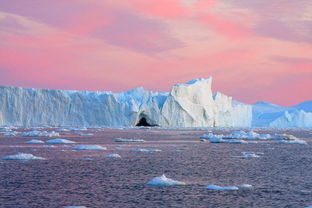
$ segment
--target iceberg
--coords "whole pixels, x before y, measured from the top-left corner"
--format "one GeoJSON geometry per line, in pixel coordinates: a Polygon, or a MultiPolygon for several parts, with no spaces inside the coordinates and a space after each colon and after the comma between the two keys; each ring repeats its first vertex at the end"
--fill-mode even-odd
{"type": "Polygon", "coordinates": [[[107,148],[99,145],[81,145],[74,147],[73,150],[107,150],[107,148]]]}
{"type": "Polygon", "coordinates": [[[41,140],[32,139],[34,140],[30,140],[25,143],[32,144],[41,144],[45,142],[41,140]]]}
{"type": "Polygon", "coordinates": [[[306,101],[294,106],[287,107],[283,107],[266,102],[262,101],[259,101],[252,106],[252,126],[265,127],[308,127],[306,128],[312,127],[312,101],[306,101]]]}
{"type": "Polygon", "coordinates": [[[126,92],[117,93],[96,91],[82,91],[60,90],[36,89],[2,86],[0,86],[0,126],[10,125],[19,126],[48,126],[71,127],[78,127],[68,129],[72,131],[80,131],[87,130],[87,127],[107,127],[138,126],[143,125],[150,126],[173,127],[222,127],[226,126],[241,127],[247,127],[251,125],[252,115],[252,106],[233,101],[232,98],[219,92],[213,94],[211,89],[212,81],[212,77],[205,79],[196,79],[184,84],[177,84],[173,86],[170,92],[155,92],[147,91],[140,87],[134,89],[126,92]]]}
{"type": "Polygon", "coordinates": [[[15,155],[4,156],[2,159],[5,160],[43,160],[46,158],[40,157],[38,157],[31,154],[23,153],[19,153],[15,155]]]}
{"type": "Polygon", "coordinates": [[[153,179],[148,182],[147,185],[154,186],[173,186],[182,185],[186,185],[186,183],[178,181],[168,178],[163,174],[162,176],[153,178],[153,179]]]}
{"type": "Polygon", "coordinates": [[[56,139],[48,140],[47,139],[46,143],[53,144],[72,144],[77,142],[75,142],[70,140],[57,138],[56,139]]]}

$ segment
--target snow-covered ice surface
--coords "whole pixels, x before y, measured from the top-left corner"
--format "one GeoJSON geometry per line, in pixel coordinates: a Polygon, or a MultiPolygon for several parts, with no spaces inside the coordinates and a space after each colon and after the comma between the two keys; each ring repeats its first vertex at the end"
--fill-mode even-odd
{"type": "Polygon", "coordinates": [[[55,139],[47,140],[46,143],[53,144],[72,144],[77,142],[75,142],[70,140],[57,138],[55,139]]]}
{"type": "Polygon", "coordinates": [[[79,145],[75,147],[74,146],[73,150],[107,150],[107,148],[100,145],[79,145]]]}
{"type": "Polygon", "coordinates": [[[162,176],[156,177],[151,180],[147,183],[147,185],[154,186],[171,186],[186,185],[186,183],[178,181],[168,178],[163,174],[162,176]]]}
{"type": "Polygon", "coordinates": [[[31,140],[30,140],[25,143],[32,144],[40,144],[44,143],[44,141],[35,139],[31,140]]]}
{"type": "Polygon", "coordinates": [[[43,160],[46,159],[42,157],[38,157],[31,154],[23,153],[17,153],[19,154],[5,156],[1,159],[6,160],[43,160]]]}

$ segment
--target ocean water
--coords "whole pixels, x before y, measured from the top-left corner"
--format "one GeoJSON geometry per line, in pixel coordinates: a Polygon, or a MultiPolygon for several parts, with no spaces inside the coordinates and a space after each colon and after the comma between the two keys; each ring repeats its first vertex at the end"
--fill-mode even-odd
{"type": "MultiPolygon", "coordinates": [[[[279,133],[284,132],[293,134],[308,141],[308,145],[288,144],[278,144],[274,142],[260,142],[252,144],[214,144],[206,142],[200,142],[199,137],[206,132],[202,130],[167,130],[153,129],[117,129],[89,130],[95,135],[86,137],[71,133],[67,135],[61,135],[61,138],[67,139],[77,142],[77,144],[57,144],[45,149],[44,144],[25,144],[30,138],[17,136],[13,137],[0,136],[0,157],[20,152],[27,153],[46,158],[46,160],[22,161],[0,160],[0,207],[15,208],[49,207],[54,208],[70,206],[103,207],[190,207],[198,208],[205,207],[295,207],[306,207],[312,204],[312,135],[310,130],[279,130],[279,133]],[[175,180],[186,182],[186,186],[156,187],[147,185],[148,180],[163,174],[175,180]],[[204,188],[211,184],[222,186],[231,186],[243,184],[250,184],[254,188],[246,190],[226,191],[208,190],[204,188]],[[89,150],[73,151],[73,146],[87,144],[97,144],[108,148],[103,151],[89,150]],[[145,143],[117,143],[112,140],[117,137],[137,139],[144,139],[145,143]],[[261,157],[244,159],[230,157],[241,154],[241,152],[257,152],[261,157]],[[163,151],[157,152],[137,152],[132,149],[158,149],[163,151]],[[119,154],[122,158],[106,158],[107,154],[119,154]]],[[[44,141],[52,138],[39,138],[44,141]]],[[[275,132],[271,129],[269,133],[275,132]]]]}

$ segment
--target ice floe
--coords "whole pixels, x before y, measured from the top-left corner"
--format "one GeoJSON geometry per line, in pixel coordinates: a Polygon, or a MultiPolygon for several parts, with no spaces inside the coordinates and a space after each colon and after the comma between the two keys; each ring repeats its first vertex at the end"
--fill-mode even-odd
{"type": "Polygon", "coordinates": [[[47,139],[46,143],[53,144],[72,144],[77,142],[75,142],[70,140],[57,138],[56,139],[48,140],[47,139]]]}
{"type": "Polygon", "coordinates": [[[53,145],[43,145],[43,148],[55,148],[55,146],[53,145]]]}
{"type": "Polygon", "coordinates": [[[41,144],[45,142],[41,140],[32,139],[34,140],[30,140],[25,143],[32,144],[41,144]]]}
{"type": "Polygon", "coordinates": [[[122,157],[118,154],[109,154],[104,157],[111,158],[120,158],[122,157]]]}
{"type": "Polygon", "coordinates": [[[216,185],[209,185],[205,188],[211,190],[239,190],[239,188],[237,186],[223,187],[216,185]]]}
{"type": "Polygon", "coordinates": [[[107,148],[99,145],[81,145],[74,147],[73,150],[107,150],[107,148]]]}
{"type": "Polygon", "coordinates": [[[258,143],[255,141],[249,141],[252,140],[276,140],[280,141],[278,143],[299,144],[306,144],[308,143],[303,140],[301,140],[292,135],[286,134],[277,134],[273,135],[267,134],[259,134],[251,130],[251,131],[247,132],[243,131],[235,131],[227,135],[224,135],[220,134],[221,135],[214,134],[210,132],[207,134],[205,134],[200,137],[201,141],[208,139],[211,143],[232,143],[236,144],[253,143],[258,143]]]}
{"type": "Polygon", "coordinates": [[[15,136],[19,133],[17,132],[7,132],[3,134],[6,136],[15,136]]]}
{"type": "Polygon", "coordinates": [[[62,128],[63,129],[57,129],[54,131],[62,132],[66,132],[70,131],[70,130],[62,128]]]}
{"type": "Polygon", "coordinates": [[[69,128],[70,131],[84,131],[88,129],[86,127],[82,127],[80,128],[69,128]]]}
{"type": "Polygon", "coordinates": [[[80,136],[93,136],[95,134],[89,133],[79,133],[80,136]]]}
{"type": "Polygon", "coordinates": [[[23,153],[19,153],[15,155],[11,155],[5,156],[1,159],[6,160],[42,160],[46,159],[42,157],[38,157],[31,154],[23,153]]]}
{"type": "Polygon", "coordinates": [[[156,186],[173,186],[182,185],[186,185],[186,183],[178,181],[168,178],[163,174],[162,176],[153,178],[153,179],[148,182],[147,185],[156,186]]]}
{"type": "Polygon", "coordinates": [[[241,159],[250,158],[259,158],[260,156],[253,152],[242,152],[242,155],[240,156],[230,156],[233,158],[243,158],[241,159]]]}
{"type": "Polygon", "coordinates": [[[278,141],[278,143],[283,144],[296,144],[307,145],[308,143],[306,141],[298,139],[294,140],[282,140],[278,141]]]}
{"type": "Polygon", "coordinates": [[[240,185],[234,186],[224,187],[216,185],[210,185],[206,186],[206,189],[211,190],[241,190],[239,189],[244,190],[249,190],[253,188],[253,186],[249,184],[242,184],[240,185]]]}
{"type": "Polygon", "coordinates": [[[129,151],[142,152],[146,152],[151,153],[160,152],[163,150],[155,149],[132,149],[129,151]]]}
{"type": "Polygon", "coordinates": [[[144,142],[144,140],[142,139],[136,139],[122,138],[115,138],[114,141],[117,142],[144,142]]]}
{"type": "Polygon", "coordinates": [[[26,137],[55,137],[59,136],[59,133],[53,131],[51,132],[43,131],[39,131],[35,130],[35,131],[26,132],[21,134],[21,136],[26,137]]]}

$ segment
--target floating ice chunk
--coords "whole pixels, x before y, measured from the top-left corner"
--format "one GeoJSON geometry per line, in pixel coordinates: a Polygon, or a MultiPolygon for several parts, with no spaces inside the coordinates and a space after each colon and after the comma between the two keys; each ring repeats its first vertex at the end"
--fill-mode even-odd
{"type": "Polygon", "coordinates": [[[81,127],[83,128],[69,128],[70,131],[84,131],[88,129],[85,127],[81,127]]]}
{"type": "Polygon", "coordinates": [[[153,179],[148,182],[147,185],[156,186],[173,186],[182,185],[186,185],[186,183],[178,181],[168,178],[163,174],[162,176],[153,178],[153,179]]]}
{"type": "Polygon", "coordinates": [[[55,146],[53,145],[44,145],[43,148],[55,148],[55,146]]]}
{"type": "Polygon", "coordinates": [[[144,142],[144,140],[142,139],[135,139],[121,138],[115,138],[114,141],[117,142],[144,142]]]}
{"type": "Polygon", "coordinates": [[[308,143],[306,141],[297,139],[295,140],[282,140],[278,141],[278,143],[283,144],[296,144],[307,145],[308,143]]]}
{"type": "Polygon", "coordinates": [[[17,134],[17,132],[8,132],[3,135],[7,136],[16,136],[17,134]]]}
{"type": "Polygon", "coordinates": [[[95,134],[89,133],[85,133],[87,134],[81,133],[78,134],[81,136],[93,136],[95,134]]]}
{"type": "Polygon", "coordinates": [[[261,157],[253,152],[242,152],[243,155],[241,156],[230,156],[233,158],[244,158],[242,159],[249,158],[257,158],[261,157]]]}
{"type": "Polygon", "coordinates": [[[209,185],[205,188],[211,190],[239,190],[239,188],[237,186],[223,187],[216,185],[209,185]]]}
{"type": "Polygon", "coordinates": [[[32,139],[34,140],[30,140],[25,143],[32,144],[41,144],[45,142],[41,140],[32,139]]]}
{"type": "Polygon", "coordinates": [[[12,130],[12,129],[8,127],[3,127],[5,128],[0,128],[0,132],[11,132],[12,130]]]}
{"type": "Polygon", "coordinates": [[[120,158],[122,157],[118,154],[109,154],[104,157],[111,158],[120,158]]]}
{"type": "Polygon", "coordinates": [[[107,150],[107,148],[99,145],[81,145],[74,147],[73,150],[107,150]]]}
{"type": "Polygon", "coordinates": [[[70,130],[62,128],[63,129],[57,129],[54,131],[62,132],[66,132],[70,131],[70,130]]]}
{"type": "Polygon", "coordinates": [[[38,157],[31,154],[23,153],[19,153],[15,155],[12,155],[6,156],[1,159],[5,160],[42,160],[46,159],[42,157],[38,157]]]}
{"type": "Polygon", "coordinates": [[[46,141],[46,143],[53,144],[72,144],[77,142],[75,142],[70,140],[57,138],[55,139],[54,139],[46,141]]]}
{"type": "Polygon", "coordinates": [[[83,158],[83,160],[85,160],[90,161],[94,159],[90,158],[83,158]]]}
{"type": "Polygon", "coordinates": [[[278,140],[296,140],[299,139],[294,136],[289,134],[277,134],[275,135],[271,138],[278,140]]]}
{"type": "Polygon", "coordinates": [[[53,132],[41,131],[35,131],[37,130],[33,131],[27,132],[21,134],[22,136],[27,137],[54,137],[59,136],[59,133],[52,131],[53,132]]]}
{"type": "Polygon", "coordinates": [[[249,184],[242,184],[235,187],[239,187],[237,188],[244,190],[248,190],[253,188],[253,186],[249,184]]]}
{"type": "Polygon", "coordinates": [[[145,152],[152,153],[156,152],[160,152],[163,150],[155,149],[132,149],[129,151],[141,152],[145,152]]]}
{"type": "Polygon", "coordinates": [[[122,150],[122,147],[120,146],[116,146],[115,149],[118,150],[122,150]]]}

